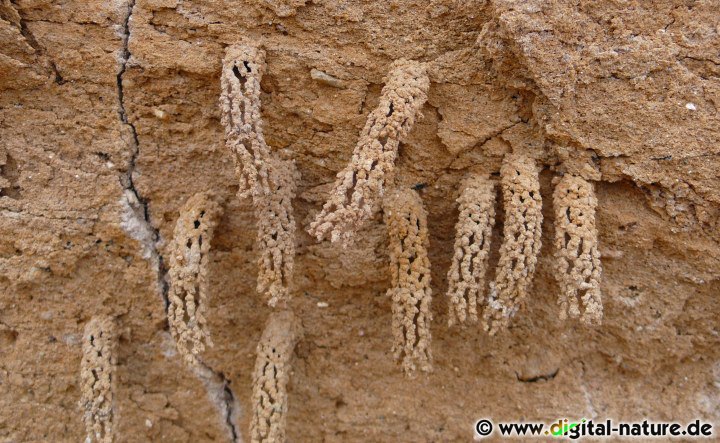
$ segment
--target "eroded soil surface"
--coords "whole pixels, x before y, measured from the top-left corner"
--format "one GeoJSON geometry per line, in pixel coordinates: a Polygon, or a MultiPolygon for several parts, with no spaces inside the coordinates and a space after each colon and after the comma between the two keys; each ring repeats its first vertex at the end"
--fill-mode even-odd
{"type": "MultiPolygon", "coordinates": [[[[720,113],[720,12],[715,1],[636,1],[388,0],[355,2],[343,0],[157,0],[69,1],[3,0],[0,4],[0,442],[83,441],[79,378],[83,326],[97,314],[114,316],[118,331],[117,441],[249,441],[251,382],[256,346],[270,311],[256,291],[255,221],[251,204],[235,197],[238,187],[231,155],[225,147],[218,103],[223,48],[243,40],[264,47],[268,65],[261,86],[265,138],[273,151],[295,161],[301,175],[294,207],[298,227],[292,307],[306,330],[297,347],[289,389],[288,441],[469,441],[475,419],[555,421],[559,418],[687,420],[699,418],[720,423],[720,354],[718,320],[720,309],[720,113]],[[378,212],[349,249],[313,239],[305,230],[322,206],[336,174],[347,163],[369,112],[377,105],[389,64],[401,57],[427,62],[430,86],[422,117],[399,147],[396,175],[398,186],[417,186],[428,214],[433,295],[431,328],[434,371],[409,380],[393,359],[386,229],[378,212]],[[505,153],[524,153],[539,164],[544,217],[541,255],[529,297],[508,330],[491,338],[478,327],[448,328],[447,273],[452,258],[459,182],[471,171],[497,176],[505,153]],[[226,201],[224,214],[217,224],[210,253],[208,324],[215,345],[202,355],[208,371],[195,374],[186,367],[170,335],[165,313],[167,257],[178,212],[190,195],[210,189],[226,201]],[[594,182],[598,200],[597,223],[603,268],[603,325],[595,328],[559,319],[554,264],[553,177],[568,172],[594,182]]],[[[489,279],[497,259],[504,217],[498,202],[489,279]]]]}

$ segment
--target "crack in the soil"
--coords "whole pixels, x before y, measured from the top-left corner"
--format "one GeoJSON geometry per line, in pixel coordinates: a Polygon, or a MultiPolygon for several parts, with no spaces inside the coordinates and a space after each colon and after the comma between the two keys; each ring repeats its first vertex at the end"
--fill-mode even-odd
{"type": "MultiPolygon", "coordinates": [[[[155,266],[158,284],[166,313],[169,306],[169,284],[167,278],[168,271],[162,255],[158,250],[157,246],[161,239],[159,230],[152,225],[151,220],[148,201],[142,196],[135,186],[133,179],[137,159],[140,153],[140,145],[136,126],[129,119],[125,106],[123,80],[131,54],[129,49],[130,31],[130,21],[136,0],[129,0],[126,5],[127,11],[122,24],[122,46],[120,54],[120,65],[116,76],[118,100],[118,115],[121,122],[129,128],[131,135],[130,145],[131,155],[125,173],[119,177],[123,189],[131,194],[128,202],[135,220],[150,237],[144,245],[149,255],[150,262],[155,266]]],[[[239,442],[240,436],[234,421],[235,410],[237,402],[235,396],[230,387],[230,382],[222,372],[215,370],[205,363],[201,363],[200,369],[197,373],[198,377],[205,381],[208,394],[223,415],[224,422],[227,426],[233,443],[239,442]]]]}
{"type": "Polygon", "coordinates": [[[61,75],[54,61],[50,57],[44,47],[40,45],[28,27],[26,21],[20,13],[20,9],[16,3],[16,0],[10,0],[10,6],[14,9],[17,14],[19,31],[26,41],[28,45],[32,48],[47,66],[51,72],[53,77],[53,81],[60,86],[66,82],[61,75]]]}
{"type": "Polygon", "coordinates": [[[120,66],[116,77],[118,96],[118,114],[121,122],[129,128],[132,138],[130,142],[131,154],[125,174],[120,177],[121,184],[126,191],[130,191],[135,198],[136,202],[134,209],[141,213],[136,217],[151,235],[150,242],[146,246],[155,265],[158,276],[158,283],[164,303],[164,308],[166,312],[169,305],[168,294],[169,288],[167,280],[167,272],[162,255],[157,251],[157,245],[160,240],[159,230],[152,225],[147,200],[143,198],[134,185],[133,176],[136,166],[136,161],[139,155],[139,141],[135,125],[129,119],[125,107],[123,81],[130,55],[129,44],[130,31],[129,24],[135,4],[135,0],[130,0],[127,4],[127,13],[123,21],[122,30],[122,47],[120,55],[120,66]]]}
{"type": "Polygon", "coordinates": [[[233,443],[239,443],[242,439],[235,424],[237,400],[230,386],[230,382],[223,372],[215,370],[203,361],[199,361],[196,370],[196,375],[204,382],[210,398],[216,405],[223,417],[224,421],[228,428],[233,443]]]}
{"type": "Polygon", "coordinates": [[[224,396],[224,400],[226,405],[226,415],[225,417],[226,423],[231,432],[232,440],[234,442],[238,442],[238,437],[237,430],[234,424],[234,405],[236,401],[233,393],[229,386],[229,382],[221,372],[221,376],[223,381],[224,396]]]}

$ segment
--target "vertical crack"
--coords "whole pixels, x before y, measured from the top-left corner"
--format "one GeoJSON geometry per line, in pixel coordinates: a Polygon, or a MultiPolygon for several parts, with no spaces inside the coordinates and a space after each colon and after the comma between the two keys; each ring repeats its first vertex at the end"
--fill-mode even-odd
{"type": "Polygon", "coordinates": [[[129,143],[131,154],[125,173],[119,177],[124,190],[127,202],[134,220],[124,221],[125,226],[134,225],[136,233],[134,237],[143,243],[145,258],[148,258],[155,267],[158,275],[158,283],[166,312],[169,305],[168,294],[167,270],[162,255],[158,252],[157,245],[160,240],[159,230],[152,225],[149,212],[147,200],[141,195],[135,186],[133,179],[136,166],[136,161],[139,155],[139,141],[135,125],[129,119],[125,107],[123,81],[129,59],[131,55],[129,50],[130,20],[136,0],[129,0],[126,5],[126,13],[123,19],[122,28],[122,47],[120,52],[119,69],[116,77],[118,100],[118,114],[120,121],[130,130],[131,138],[129,143]]]}
{"type": "Polygon", "coordinates": [[[239,404],[230,386],[230,380],[225,376],[223,372],[214,370],[208,365],[201,361],[195,369],[195,373],[204,383],[208,392],[210,399],[215,405],[221,414],[230,434],[232,443],[238,443],[242,441],[241,435],[239,433],[236,424],[237,413],[239,412],[239,404]]]}
{"type": "MultiPolygon", "coordinates": [[[[168,291],[169,293],[168,270],[157,246],[161,239],[159,230],[152,225],[147,198],[143,197],[135,186],[133,177],[140,152],[140,145],[136,127],[130,120],[126,111],[123,81],[131,54],[129,49],[130,29],[130,21],[136,0],[128,0],[122,26],[122,45],[119,57],[119,66],[116,78],[118,101],[118,115],[121,123],[128,128],[131,136],[129,142],[131,153],[125,172],[119,178],[124,191],[124,201],[127,210],[123,217],[122,226],[143,245],[144,256],[155,268],[158,284],[166,313],[169,306],[168,291]]],[[[239,404],[230,386],[230,380],[221,372],[215,370],[205,363],[201,363],[195,373],[205,384],[209,397],[220,412],[228,430],[233,443],[241,442],[241,437],[235,424],[236,416],[239,411],[239,404]]]]}
{"type": "Polygon", "coordinates": [[[9,17],[2,17],[6,20],[16,24],[21,34],[27,43],[35,52],[40,59],[41,63],[44,63],[46,69],[50,70],[53,80],[56,84],[61,85],[66,82],[61,75],[54,61],[49,56],[43,46],[39,44],[37,40],[27,26],[26,21],[20,13],[20,9],[14,0],[10,0],[10,7],[12,7],[17,15],[16,20],[13,20],[9,17]]]}
{"type": "Polygon", "coordinates": [[[223,386],[224,390],[224,399],[226,406],[226,412],[225,417],[226,423],[231,432],[232,439],[233,443],[238,441],[238,435],[237,430],[234,424],[234,406],[236,401],[233,393],[229,386],[228,381],[224,376],[224,374],[221,374],[224,384],[223,386]]]}

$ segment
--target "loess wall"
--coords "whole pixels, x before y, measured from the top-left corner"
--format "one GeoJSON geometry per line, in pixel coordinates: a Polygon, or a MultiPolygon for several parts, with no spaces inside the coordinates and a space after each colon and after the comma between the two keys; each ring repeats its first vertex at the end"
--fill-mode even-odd
{"type": "MultiPolygon", "coordinates": [[[[80,1],[0,0],[0,442],[83,441],[80,375],[83,326],[96,314],[115,317],[118,340],[115,430],[119,441],[247,441],[255,350],[270,310],[256,291],[255,224],[251,202],[238,200],[233,160],[225,145],[218,104],[223,48],[244,40],[263,45],[268,67],[261,83],[265,137],[271,149],[295,161],[302,176],[294,204],[298,232],[292,307],[305,325],[290,378],[287,435],[290,441],[469,441],[476,418],[549,421],[566,418],[685,420],[700,418],[720,423],[720,181],[720,13],[714,0],[633,1],[391,0],[355,2],[344,0],[132,0],[80,1]],[[347,163],[369,112],[376,106],[389,65],[401,56],[426,62],[431,83],[422,116],[399,149],[396,177],[399,186],[417,186],[429,218],[434,371],[408,380],[393,359],[386,229],[378,212],[349,249],[314,240],[305,230],[324,202],[337,172],[347,163]],[[504,154],[526,154],[539,164],[544,217],[541,256],[526,302],[507,330],[491,338],[477,326],[447,328],[447,273],[452,257],[459,182],[471,172],[497,177],[504,154]],[[185,200],[200,191],[213,191],[227,201],[210,248],[208,326],[216,345],[203,353],[206,372],[188,370],[175,348],[165,316],[167,266],[174,225],[185,200]],[[554,271],[552,178],[567,171],[596,183],[598,235],[603,264],[603,324],[598,329],[559,319],[554,271]]],[[[504,218],[499,202],[487,280],[494,277],[504,218]]]]}

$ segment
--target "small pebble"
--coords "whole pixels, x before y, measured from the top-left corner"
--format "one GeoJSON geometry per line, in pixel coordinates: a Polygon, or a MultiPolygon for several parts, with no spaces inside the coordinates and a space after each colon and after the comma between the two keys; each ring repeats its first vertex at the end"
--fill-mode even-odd
{"type": "Polygon", "coordinates": [[[685,106],[688,110],[695,111],[697,109],[695,104],[690,102],[688,102],[685,106]]]}
{"type": "Polygon", "coordinates": [[[330,86],[338,88],[345,88],[345,83],[341,80],[326,73],[322,71],[315,69],[311,69],[311,78],[315,80],[330,86]]]}
{"type": "Polygon", "coordinates": [[[317,307],[322,308],[326,308],[330,305],[326,302],[318,302],[317,305],[317,307]]]}

